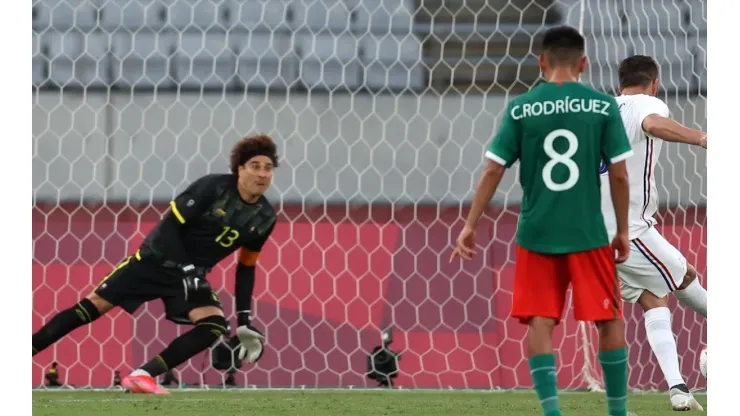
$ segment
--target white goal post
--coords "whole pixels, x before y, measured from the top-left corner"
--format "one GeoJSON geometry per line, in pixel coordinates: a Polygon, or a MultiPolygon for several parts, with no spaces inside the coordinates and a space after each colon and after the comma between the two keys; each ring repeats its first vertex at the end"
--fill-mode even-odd
{"type": "MultiPolygon", "coordinates": [[[[269,197],[281,218],[259,261],[253,320],[267,334],[267,352],[257,365],[244,364],[234,376],[236,384],[275,387],[372,387],[378,384],[366,377],[368,354],[381,343],[381,330],[393,328],[392,350],[403,352],[395,385],[407,388],[531,388],[524,341],[526,328],[509,318],[513,272],[513,243],[521,194],[515,170],[508,172],[478,230],[479,253],[473,262],[448,264],[449,249],[463,222],[483,160],[483,154],[497,127],[505,102],[538,83],[537,53],[543,31],[557,24],[571,24],[585,33],[590,66],[581,81],[613,94],[618,60],[636,52],[654,56],[661,65],[661,95],[678,121],[703,129],[706,124],[706,0],[33,0],[33,331],[86,294],[113,267],[136,248],[166,208],[170,199],[201,174],[227,171],[228,152],[235,141],[248,134],[266,132],[277,140],[281,161],[269,197]]],[[[57,362],[63,385],[100,388],[111,386],[115,370],[124,374],[158,352],[184,329],[164,320],[162,306],[154,301],[130,316],[118,309],[33,357],[33,387],[40,387],[52,362],[57,362]]],[[[685,146],[666,145],[659,163],[660,229],[684,254],[706,283],[706,156],[685,146]]],[[[575,323],[570,307],[555,336],[561,388],[599,389],[601,382],[595,329],[575,323]]],[[[630,388],[645,390],[666,388],[645,336],[640,311],[626,307],[631,368],[630,388]]],[[[691,388],[706,386],[695,364],[706,336],[706,321],[671,302],[683,371],[691,388]]],[[[183,385],[224,385],[225,373],[212,368],[210,356],[204,352],[175,370],[175,376],[183,385]]],[[[209,276],[233,322],[233,259],[227,260],[209,276]]]]}

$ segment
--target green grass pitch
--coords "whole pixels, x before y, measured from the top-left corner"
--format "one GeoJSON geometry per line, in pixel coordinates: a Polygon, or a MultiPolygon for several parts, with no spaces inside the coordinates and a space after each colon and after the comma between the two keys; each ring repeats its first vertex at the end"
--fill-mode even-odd
{"type": "MultiPolygon", "coordinates": [[[[389,415],[398,416],[451,416],[455,415],[474,416],[482,415],[541,416],[536,395],[532,392],[449,391],[441,390],[260,390],[200,390],[174,391],[170,396],[157,396],[126,394],[116,391],[33,391],[33,416],[40,416],[139,415],[206,416],[236,415],[277,416],[371,416],[389,415]]],[[[606,414],[606,407],[603,393],[567,392],[561,394],[561,405],[564,415],[580,415],[597,416],[606,414]]],[[[631,394],[629,401],[629,410],[639,416],[660,416],[676,415],[670,409],[667,393],[631,394]]],[[[700,394],[696,398],[706,408],[706,395],[700,394]]]]}

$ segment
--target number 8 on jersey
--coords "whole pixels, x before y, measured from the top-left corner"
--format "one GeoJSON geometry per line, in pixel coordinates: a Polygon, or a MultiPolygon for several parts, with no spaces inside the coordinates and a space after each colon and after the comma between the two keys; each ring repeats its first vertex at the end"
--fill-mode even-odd
{"type": "Polygon", "coordinates": [[[571,158],[576,154],[578,147],[578,139],[574,133],[565,129],[558,129],[549,133],[544,140],[544,150],[546,154],[550,159],[545,165],[542,173],[545,186],[549,189],[556,192],[564,191],[572,188],[578,181],[580,172],[577,164],[571,158]],[[554,167],[558,164],[562,164],[566,166],[568,170],[568,179],[563,183],[559,184],[554,181],[552,177],[554,167]],[[559,153],[555,150],[554,145],[555,140],[560,137],[567,139],[568,143],[568,150],[564,153],[559,153]]]}

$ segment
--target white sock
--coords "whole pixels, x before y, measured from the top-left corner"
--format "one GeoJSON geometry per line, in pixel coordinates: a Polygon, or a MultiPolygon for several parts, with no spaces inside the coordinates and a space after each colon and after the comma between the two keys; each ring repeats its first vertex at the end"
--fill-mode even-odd
{"type": "Polygon", "coordinates": [[[129,375],[134,376],[143,376],[141,375],[148,376],[152,376],[148,372],[142,369],[136,369],[129,375]]]}
{"type": "Polygon", "coordinates": [[[707,293],[706,289],[702,287],[697,277],[686,289],[674,291],[676,297],[679,301],[681,303],[700,314],[705,318],[707,317],[707,293]]]}
{"type": "Polygon", "coordinates": [[[672,331],[670,310],[666,307],[658,307],[645,312],[644,317],[648,340],[654,354],[658,360],[659,365],[670,388],[676,385],[685,383],[680,373],[676,342],[672,331]]]}

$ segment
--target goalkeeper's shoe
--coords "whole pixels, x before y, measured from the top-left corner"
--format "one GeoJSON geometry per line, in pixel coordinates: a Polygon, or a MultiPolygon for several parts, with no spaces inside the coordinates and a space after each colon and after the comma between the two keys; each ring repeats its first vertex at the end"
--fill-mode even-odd
{"type": "Polygon", "coordinates": [[[157,382],[153,377],[146,375],[138,375],[134,376],[130,375],[122,379],[121,386],[132,393],[151,394],[166,395],[171,393],[157,384],[157,382]]]}
{"type": "Polygon", "coordinates": [[[674,386],[670,389],[670,399],[673,411],[704,411],[703,407],[697,402],[685,384],[674,386]]]}

